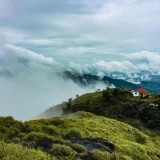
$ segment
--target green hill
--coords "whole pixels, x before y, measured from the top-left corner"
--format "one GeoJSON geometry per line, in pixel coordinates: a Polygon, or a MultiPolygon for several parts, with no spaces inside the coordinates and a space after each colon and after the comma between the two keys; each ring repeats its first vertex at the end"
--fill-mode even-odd
{"type": "MultiPolygon", "coordinates": [[[[85,112],[77,112],[65,116],[60,118],[55,118],[35,120],[24,122],[17,121],[10,117],[0,117],[0,139],[4,141],[5,143],[4,147],[0,144],[0,153],[1,159],[8,159],[3,157],[9,157],[11,154],[20,157],[20,153],[22,158],[24,153],[32,152],[35,157],[30,159],[40,160],[38,159],[44,160],[49,157],[53,157],[58,160],[74,160],[78,159],[91,160],[153,160],[159,160],[160,156],[160,137],[155,135],[150,136],[135,128],[125,123],[112,119],[111,119],[85,112]],[[1,147],[6,148],[9,147],[5,153],[5,156],[3,150],[1,150],[1,147]],[[41,155],[41,158],[37,157],[37,155],[41,155]],[[17,143],[18,145],[12,144],[17,143]],[[22,144],[24,148],[21,146],[22,144]],[[31,149],[34,148],[35,150],[31,149]]],[[[15,158],[12,160],[17,160],[21,158],[15,158]]],[[[29,159],[23,158],[27,160],[29,159]]]]}
{"type": "Polygon", "coordinates": [[[116,89],[109,89],[109,88],[105,90],[104,91],[92,93],[88,93],[78,97],[75,100],[69,99],[66,105],[63,110],[67,113],[79,111],[85,111],[93,113],[97,115],[102,115],[109,118],[113,118],[130,124],[140,129],[146,128],[154,130],[160,130],[160,99],[159,95],[153,94],[148,94],[148,96],[144,98],[136,98],[132,96],[131,92],[132,91],[115,88],[116,89]]]}
{"type": "Polygon", "coordinates": [[[18,121],[11,117],[0,117],[0,159],[5,160],[21,160],[19,159],[28,160],[53,160],[51,159],[60,160],[159,160],[160,158],[160,111],[160,99],[159,95],[153,94],[148,94],[148,96],[144,98],[134,98],[129,90],[117,89],[108,89],[93,93],[88,93],[78,97],[74,100],[70,99],[68,101],[54,107],[50,108],[36,118],[48,118],[46,119],[33,120],[25,122],[18,121]],[[54,116],[58,115],[64,114],[60,117],[50,118],[54,116]]]}

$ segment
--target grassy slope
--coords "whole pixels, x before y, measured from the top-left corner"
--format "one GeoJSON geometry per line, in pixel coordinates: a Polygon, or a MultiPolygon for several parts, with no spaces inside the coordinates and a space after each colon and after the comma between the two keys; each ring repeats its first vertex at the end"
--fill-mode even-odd
{"type": "Polygon", "coordinates": [[[159,155],[160,139],[160,137],[156,137],[152,138],[146,135],[137,129],[134,128],[127,124],[120,122],[116,120],[105,118],[101,116],[96,116],[92,114],[89,113],[87,114],[83,112],[79,112],[74,114],[70,114],[70,115],[66,117],[73,120],[78,120],[74,123],[69,124],[70,127],[74,127],[79,129],[81,132],[83,136],[90,137],[100,137],[113,142],[116,144],[117,160],[118,158],[123,159],[146,159],[144,160],[151,159],[160,159],[154,155],[159,155]]]}
{"type": "Polygon", "coordinates": [[[25,147],[31,146],[36,149],[40,149],[44,152],[53,156],[58,159],[65,159],[72,160],[80,159],[85,155],[90,155],[93,160],[123,159],[130,160],[158,160],[160,157],[160,150],[159,152],[160,144],[160,136],[151,137],[145,134],[139,130],[127,124],[111,119],[85,112],[75,112],[77,113],[70,114],[60,118],[43,119],[39,120],[34,120],[22,123],[23,122],[16,121],[10,117],[3,118],[2,116],[0,119],[0,138],[9,143],[13,142],[18,143],[22,143],[25,147]],[[84,147],[85,146],[76,145],[72,143],[72,140],[78,138],[84,138],[87,137],[99,137],[111,141],[115,144],[116,148],[115,153],[111,154],[105,151],[95,150],[88,153],[84,147]]]}

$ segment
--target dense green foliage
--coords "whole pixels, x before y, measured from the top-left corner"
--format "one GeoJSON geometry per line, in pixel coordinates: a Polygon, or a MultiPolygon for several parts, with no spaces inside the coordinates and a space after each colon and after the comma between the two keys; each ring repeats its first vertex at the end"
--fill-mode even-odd
{"type": "Polygon", "coordinates": [[[133,125],[136,127],[141,128],[144,126],[150,129],[160,129],[160,99],[159,95],[149,94],[147,97],[143,98],[134,98],[131,93],[131,91],[116,88],[114,89],[109,89],[109,88],[101,92],[89,93],[88,93],[78,97],[74,100],[72,102],[69,100],[64,110],[66,113],[68,112],[85,111],[93,113],[97,115],[102,115],[106,117],[113,118],[133,125]]]}
{"type": "MultiPolygon", "coordinates": [[[[36,160],[36,155],[44,157],[42,160],[46,158],[48,155],[58,160],[75,160],[82,159],[105,160],[113,159],[122,160],[159,160],[160,156],[160,137],[156,135],[154,136],[150,136],[145,134],[139,130],[129,125],[116,120],[106,118],[101,116],[97,116],[93,114],[85,112],[75,112],[77,113],[70,114],[60,118],[56,118],[35,120],[30,121],[26,122],[20,122],[15,120],[11,117],[0,117],[0,139],[10,144],[3,144],[7,147],[10,146],[14,149],[11,152],[17,156],[23,156],[23,153],[32,151],[34,153],[29,155],[33,157],[35,152],[35,158],[29,158],[36,160]],[[102,143],[100,148],[96,148],[92,150],[88,150],[86,145],[80,144],[76,144],[74,140],[81,138],[86,138],[89,137],[97,137],[105,139],[110,141],[114,143],[116,148],[115,152],[110,153],[106,148],[102,143]],[[35,148],[34,152],[31,148],[35,148]],[[21,147],[22,144],[25,148],[21,147]],[[12,144],[17,143],[18,145],[12,144]]],[[[10,156],[10,151],[6,151],[4,156],[10,156]]],[[[19,160],[16,158],[12,160],[19,160]]]]}

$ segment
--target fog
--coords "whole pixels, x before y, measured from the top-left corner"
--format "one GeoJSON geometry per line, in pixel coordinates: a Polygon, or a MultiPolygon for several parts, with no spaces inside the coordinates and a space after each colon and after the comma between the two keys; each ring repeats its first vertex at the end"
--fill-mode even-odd
{"type": "Polygon", "coordinates": [[[75,98],[76,94],[80,95],[89,92],[93,91],[98,88],[105,88],[105,84],[98,84],[95,86],[90,86],[86,88],[82,88],[77,85],[73,81],[64,79],[57,74],[62,73],[64,70],[60,64],[51,58],[47,58],[43,56],[22,48],[15,47],[11,45],[7,45],[1,49],[0,60],[1,64],[0,69],[0,116],[6,116],[10,115],[19,120],[27,120],[31,119],[35,117],[46,109],[52,106],[62,102],[68,100],[68,98],[75,98]]]}
{"type": "MultiPolygon", "coordinates": [[[[42,75],[42,74],[37,73],[39,74],[33,72],[32,74],[24,75],[23,74],[13,79],[0,79],[0,88],[1,106],[0,108],[1,112],[0,114],[4,116],[11,115],[20,120],[27,120],[33,118],[46,109],[54,105],[66,100],[71,97],[73,98],[78,94],[80,95],[84,93],[93,91],[97,87],[93,88],[81,88],[70,80],[65,80],[55,75],[51,77],[42,75]]],[[[102,84],[101,87],[105,87],[102,84]]],[[[99,84],[98,87],[100,87],[99,84]]]]}

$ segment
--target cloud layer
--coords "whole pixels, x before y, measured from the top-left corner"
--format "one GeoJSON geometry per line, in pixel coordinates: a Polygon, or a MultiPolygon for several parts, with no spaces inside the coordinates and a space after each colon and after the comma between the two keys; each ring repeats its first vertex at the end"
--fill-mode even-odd
{"type": "Polygon", "coordinates": [[[135,83],[139,80],[150,80],[150,75],[160,75],[159,63],[160,57],[160,53],[149,52],[145,52],[126,54],[121,54],[124,60],[120,61],[110,61],[98,60],[94,59],[87,63],[82,62],[78,64],[79,60],[72,61],[64,63],[63,64],[63,60],[59,61],[55,61],[53,58],[42,55],[31,51],[24,48],[15,46],[8,44],[0,47],[0,89],[2,92],[0,93],[1,101],[1,115],[12,115],[19,119],[24,120],[32,118],[50,106],[54,105],[68,99],[68,98],[72,97],[74,98],[76,94],[81,94],[93,91],[98,88],[102,89],[106,87],[105,85],[100,83],[93,86],[89,86],[85,88],[81,88],[70,80],[65,80],[57,75],[67,70],[70,71],[77,72],[81,74],[85,73],[97,75],[101,77],[108,75],[114,78],[124,79],[135,83]]]}
{"type": "Polygon", "coordinates": [[[33,118],[50,106],[55,105],[64,101],[71,97],[74,98],[76,94],[81,94],[93,91],[98,88],[103,88],[106,86],[103,84],[98,84],[94,86],[89,86],[85,88],[81,88],[70,80],[66,80],[58,76],[58,73],[63,73],[65,66],[63,66],[59,63],[52,59],[23,48],[10,45],[6,45],[0,48],[0,91],[1,89],[0,96],[1,97],[0,104],[1,104],[0,111],[1,109],[0,115],[11,115],[20,120],[25,120],[33,118]]]}

